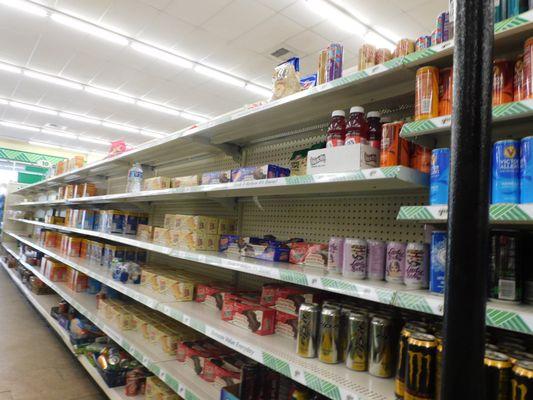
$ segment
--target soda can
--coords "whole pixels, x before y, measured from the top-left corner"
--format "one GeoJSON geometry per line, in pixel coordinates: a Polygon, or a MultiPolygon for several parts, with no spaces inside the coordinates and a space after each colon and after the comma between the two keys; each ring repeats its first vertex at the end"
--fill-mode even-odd
{"type": "Polygon", "coordinates": [[[529,6],[528,1],[526,0],[507,0],[507,18],[510,18],[518,15],[528,10],[529,6]]]}
{"type": "Polygon", "coordinates": [[[511,399],[513,400],[518,399],[516,400],[526,399],[530,398],[533,391],[533,361],[520,361],[512,368],[511,383],[511,399]]]}
{"type": "Polygon", "coordinates": [[[340,360],[340,328],[341,312],[340,307],[330,305],[322,308],[320,318],[318,340],[318,357],[321,362],[332,364],[337,364],[340,360]]]}
{"type": "Polygon", "coordinates": [[[518,250],[519,233],[515,231],[492,231],[491,236],[490,267],[490,277],[489,298],[518,302],[522,299],[522,277],[519,258],[518,257],[518,250]]]}
{"type": "Polygon", "coordinates": [[[405,260],[406,244],[401,242],[387,242],[387,248],[385,270],[385,281],[392,283],[403,283],[404,274],[405,268],[405,260]]]}
{"type": "Polygon", "coordinates": [[[418,326],[412,323],[406,323],[401,332],[400,335],[398,350],[398,356],[396,369],[395,382],[395,395],[399,398],[404,399],[405,381],[405,373],[407,361],[407,342],[409,338],[413,333],[418,332],[426,333],[427,329],[423,327],[418,326]]]}
{"type": "Polygon", "coordinates": [[[485,352],[484,364],[486,392],[487,395],[486,400],[494,400],[507,399],[510,392],[509,382],[510,383],[512,365],[509,359],[509,357],[502,353],[489,350],[485,352]]]}
{"type": "Polygon", "coordinates": [[[511,102],[513,101],[514,91],[514,65],[511,61],[503,59],[498,59],[493,61],[493,88],[492,105],[495,106],[511,102]]]}
{"type": "Polygon", "coordinates": [[[519,175],[520,189],[520,203],[533,203],[533,135],[525,138],[520,141],[520,171],[519,175]]]}
{"type": "Polygon", "coordinates": [[[346,238],[344,243],[343,260],[343,276],[355,279],[365,279],[367,271],[367,241],[363,239],[356,239],[346,238]]]}
{"type": "Polygon", "coordinates": [[[392,344],[393,334],[393,326],[391,321],[386,318],[376,316],[371,319],[369,334],[369,359],[368,370],[371,376],[386,378],[393,376],[393,348],[392,344]]]}
{"type": "Polygon", "coordinates": [[[448,203],[449,176],[450,168],[450,150],[447,148],[439,148],[432,151],[431,157],[430,180],[430,205],[444,205],[448,203]]]}
{"type": "Polygon", "coordinates": [[[426,333],[414,332],[407,341],[407,360],[405,372],[405,386],[404,399],[433,399],[435,391],[436,360],[437,342],[434,336],[426,333]]]}
{"type": "Polygon", "coordinates": [[[327,269],[329,272],[333,272],[342,273],[342,268],[344,248],[344,243],[345,239],[338,237],[332,237],[329,242],[328,251],[328,256],[327,269]]]}
{"type": "Polygon", "coordinates": [[[533,36],[532,38],[527,39],[524,46],[523,64],[525,81],[525,99],[533,98],[533,36]]]}
{"type": "Polygon", "coordinates": [[[416,75],[415,100],[415,121],[437,117],[439,115],[438,110],[438,106],[439,90],[438,86],[439,78],[439,69],[431,66],[427,66],[418,69],[416,75]]]}
{"type": "Polygon", "coordinates": [[[514,69],[514,73],[513,96],[513,101],[520,101],[526,99],[525,86],[525,72],[523,58],[523,54],[521,54],[515,60],[514,69]]]}
{"type": "Polygon", "coordinates": [[[430,173],[431,163],[431,150],[425,147],[418,144],[412,143],[411,146],[411,150],[409,166],[414,169],[418,170],[425,173],[430,173]]]}
{"type": "Polygon", "coordinates": [[[345,364],[347,368],[357,371],[366,371],[368,367],[368,340],[369,322],[368,317],[365,313],[357,312],[350,312],[348,327],[348,344],[345,364]]]}
{"type": "Polygon", "coordinates": [[[398,165],[409,166],[410,147],[408,141],[400,137],[400,133],[404,122],[394,122],[382,125],[382,136],[381,143],[380,164],[381,167],[394,166],[398,165]]]}
{"type": "Polygon", "coordinates": [[[443,36],[444,32],[443,33],[444,21],[444,13],[442,13],[438,15],[436,19],[435,38],[437,44],[444,42],[443,36]]]}
{"type": "Polygon", "coordinates": [[[492,160],[491,203],[495,204],[502,203],[518,203],[520,198],[519,191],[519,166],[520,168],[519,143],[517,140],[502,140],[495,143],[493,147],[492,160]]]}
{"type": "Polygon", "coordinates": [[[430,254],[430,280],[429,287],[431,292],[438,294],[443,294],[444,292],[445,279],[447,246],[447,233],[444,231],[433,231],[432,234],[430,254]]]}
{"type": "Polygon", "coordinates": [[[378,281],[384,280],[385,276],[385,260],[386,246],[385,242],[378,240],[367,240],[368,253],[367,254],[367,265],[368,279],[378,281]]]}
{"type": "Polygon", "coordinates": [[[320,309],[318,305],[314,303],[303,303],[299,309],[297,329],[297,349],[296,351],[299,356],[307,358],[312,358],[316,357],[317,351],[317,338],[320,309]]]}
{"type": "Polygon", "coordinates": [[[349,343],[349,322],[350,314],[355,310],[349,305],[345,305],[341,304],[340,307],[341,314],[340,318],[339,337],[339,362],[345,362],[346,358],[347,350],[349,343]]]}
{"type": "Polygon", "coordinates": [[[414,243],[412,242],[407,244],[406,251],[404,281],[405,285],[411,288],[422,289],[427,288],[428,282],[428,246],[424,243],[414,243]]]}
{"type": "Polygon", "coordinates": [[[449,67],[450,68],[444,68],[439,71],[439,104],[438,108],[439,112],[439,116],[451,115],[453,107],[453,68],[449,67]]]}

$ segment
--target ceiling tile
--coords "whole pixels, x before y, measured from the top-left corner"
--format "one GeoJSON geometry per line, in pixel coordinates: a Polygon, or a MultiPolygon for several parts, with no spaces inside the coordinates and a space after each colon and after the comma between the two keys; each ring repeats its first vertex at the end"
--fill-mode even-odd
{"type": "Polygon", "coordinates": [[[57,0],[55,4],[52,7],[64,12],[92,22],[97,23],[110,6],[113,0],[57,0]]]}
{"type": "Polygon", "coordinates": [[[173,0],[141,0],[142,2],[160,10],[164,10],[172,1],[173,0]]]}
{"type": "Polygon", "coordinates": [[[92,78],[88,83],[95,86],[109,88],[115,90],[122,86],[126,82],[137,77],[139,72],[130,68],[125,67],[122,65],[117,65],[110,62],[106,62],[102,67],[99,73],[92,78]]]}
{"type": "Polygon", "coordinates": [[[425,34],[431,34],[432,30],[436,28],[436,20],[439,14],[444,11],[447,11],[447,6],[443,6],[440,1],[430,1],[425,3],[406,12],[406,14],[410,16],[420,23],[425,30],[425,34]]]}
{"type": "Polygon", "coordinates": [[[136,0],[113,0],[112,4],[101,19],[100,23],[105,26],[115,31],[131,36],[135,36],[146,26],[153,21],[155,17],[159,14],[159,10],[140,2],[136,0]]]}
{"type": "Polygon", "coordinates": [[[272,58],[267,57],[262,55],[257,55],[250,58],[243,64],[231,70],[233,74],[237,75],[249,80],[255,80],[255,77],[260,76],[267,74],[267,75],[272,76],[275,66],[281,62],[272,58]]]}
{"type": "Polygon", "coordinates": [[[135,38],[163,48],[166,47],[171,47],[180,41],[182,37],[193,30],[194,26],[178,19],[165,13],[159,13],[135,38]]]}
{"type": "Polygon", "coordinates": [[[277,11],[279,11],[286,8],[292,4],[297,0],[256,0],[260,3],[277,11]]]}
{"type": "Polygon", "coordinates": [[[27,32],[22,29],[16,31],[0,28],[0,60],[5,61],[12,62],[19,65],[25,65],[35,48],[40,37],[39,34],[27,32]]]}
{"type": "Polygon", "coordinates": [[[85,83],[90,81],[96,75],[100,72],[106,63],[106,61],[97,57],[92,56],[82,52],[77,52],[64,67],[61,73],[63,76],[67,76],[74,80],[85,83]]]}
{"type": "Polygon", "coordinates": [[[310,53],[315,53],[325,48],[329,45],[328,41],[317,34],[309,30],[302,32],[297,35],[290,38],[284,42],[296,50],[298,55],[304,56],[310,53]]]}
{"type": "Polygon", "coordinates": [[[194,25],[199,26],[210,18],[231,2],[231,0],[204,0],[200,1],[180,0],[174,0],[163,10],[166,12],[175,17],[177,17],[185,21],[194,25]]]}
{"type": "Polygon", "coordinates": [[[306,27],[310,27],[316,25],[324,20],[324,18],[312,11],[307,4],[306,0],[298,0],[292,4],[288,7],[280,11],[280,13],[288,17],[299,24],[306,27]]]}
{"type": "Polygon", "coordinates": [[[448,7],[448,0],[391,0],[393,4],[397,5],[398,7],[404,11],[408,11],[429,2],[434,3],[439,5],[442,10],[443,8],[443,10],[448,7]]]}
{"type": "Polygon", "coordinates": [[[223,47],[222,47],[215,53],[214,53],[202,60],[202,62],[209,65],[225,71],[229,71],[245,63],[250,59],[257,55],[251,51],[236,45],[228,45],[223,47]]]}
{"type": "Polygon", "coordinates": [[[318,34],[330,42],[330,43],[335,42],[339,42],[347,38],[352,35],[352,34],[336,26],[332,21],[326,20],[316,25],[311,28],[312,31],[318,34]]]}
{"type": "Polygon", "coordinates": [[[217,35],[207,31],[202,28],[197,28],[177,40],[177,42],[173,49],[177,54],[181,54],[191,59],[199,61],[210,55],[227,44],[227,40],[222,39],[217,35]]]}

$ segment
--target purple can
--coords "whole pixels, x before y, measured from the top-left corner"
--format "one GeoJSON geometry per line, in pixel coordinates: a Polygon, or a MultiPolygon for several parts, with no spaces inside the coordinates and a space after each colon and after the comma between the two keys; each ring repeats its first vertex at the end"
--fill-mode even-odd
{"type": "Polygon", "coordinates": [[[338,237],[332,237],[329,242],[328,253],[327,271],[332,272],[336,272],[342,274],[342,268],[344,247],[344,243],[345,239],[338,237]]]}
{"type": "Polygon", "coordinates": [[[408,243],[406,247],[404,283],[410,288],[423,289],[428,287],[428,248],[427,244],[421,243],[408,243]]]}
{"type": "Polygon", "coordinates": [[[343,58],[343,48],[342,44],[336,43],[331,43],[328,47],[328,57],[326,69],[327,81],[329,82],[341,77],[342,76],[343,58]]]}
{"type": "Polygon", "coordinates": [[[388,242],[387,247],[385,277],[385,281],[392,283],[403,283],[404,274],[405,266],[405,262],[406,244],[402,242],[388,242]]]}
{"type": "Polygon", "coordinates": [[[386,247],[385,242],[378,240],[367,240],[368,252],[367,260],[368,266],[368,278],[371,280],[384,280],[385,276],[385,264],[386,256],[385,258],[386,247]]]}
{"type": "Polygon", "coordinates": [[[354,239],[346,238],[344,242],[343,263],[343,270],[342,274],[344,277],[356,279],[365,279],[367,270],[367,241],[363,239],[354,239]]]}

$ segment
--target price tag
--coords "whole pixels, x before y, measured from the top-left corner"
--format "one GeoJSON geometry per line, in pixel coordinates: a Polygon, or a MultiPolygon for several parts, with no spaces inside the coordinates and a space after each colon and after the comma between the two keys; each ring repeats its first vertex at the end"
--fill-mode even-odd
{"type": "Polygon", "coordinates": [[[159,374],[159,378],[164,381],[165,381],[166,377],[166,375],[164,371],[160,371],[159,374]]]}
{"type": "Polygon", "coordinates": [[[303,372],[303,371],[298,368],[294,368],[293,371],[293,379],[300,383],[305,385],[306,384],[305,380],[305,376],[303,372]]]}
{"type": "Polygon", "coordinates": [[[187,325],[190,325],[191,321],[191,318],[189,316],[185,315],[184,317],[183,315],[183,323],[187,325]]]}
{"type": "Polygon", "coordinates": [[[150,363],[150,359],[146,356],[143,356],[142,361],[145,366],[149,364],[150,363]]]}
{"type": "Polygon", "coordinates": [[[178,391],[178,393],[181,397],[185,398],[185,396],[186,388],[182,385],[180,384],[178,391]]]}
{"type": "Polygon", "coordinates": [[[310,286],[316,288],[322,288],[322,286],[321,281],[319,277],[312,277],[309,282],[310,286]]]}

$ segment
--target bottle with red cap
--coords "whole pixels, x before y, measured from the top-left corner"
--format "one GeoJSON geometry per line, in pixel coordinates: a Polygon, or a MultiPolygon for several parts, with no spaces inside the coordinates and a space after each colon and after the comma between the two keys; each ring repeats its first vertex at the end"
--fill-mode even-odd
{"type": "Polygon", "coordinates": [[[332,147],[343,146],[345,142],[346,133],[346,129],[345,112],[342,110],[336,110],[332,112],[332,116],[330,122],[327,133],[327,147],[332,147]]]}
{"type": "Polygon", "coordinates": [[[364,108],[359,106],[353,106],[350,110],[349,118],[347,123],[345,145],[351,145],[360,143],[363,144],[368,144],[368,127],[366,119],[364,113],[364,108]]]}
{"type": "Polygon", "coordinates": [[[367,114],[368,127],[369,145],[374,148],[381,149],[382,128],[381,117],[379,112],[375,111],[372,111],[367,114]]]}

